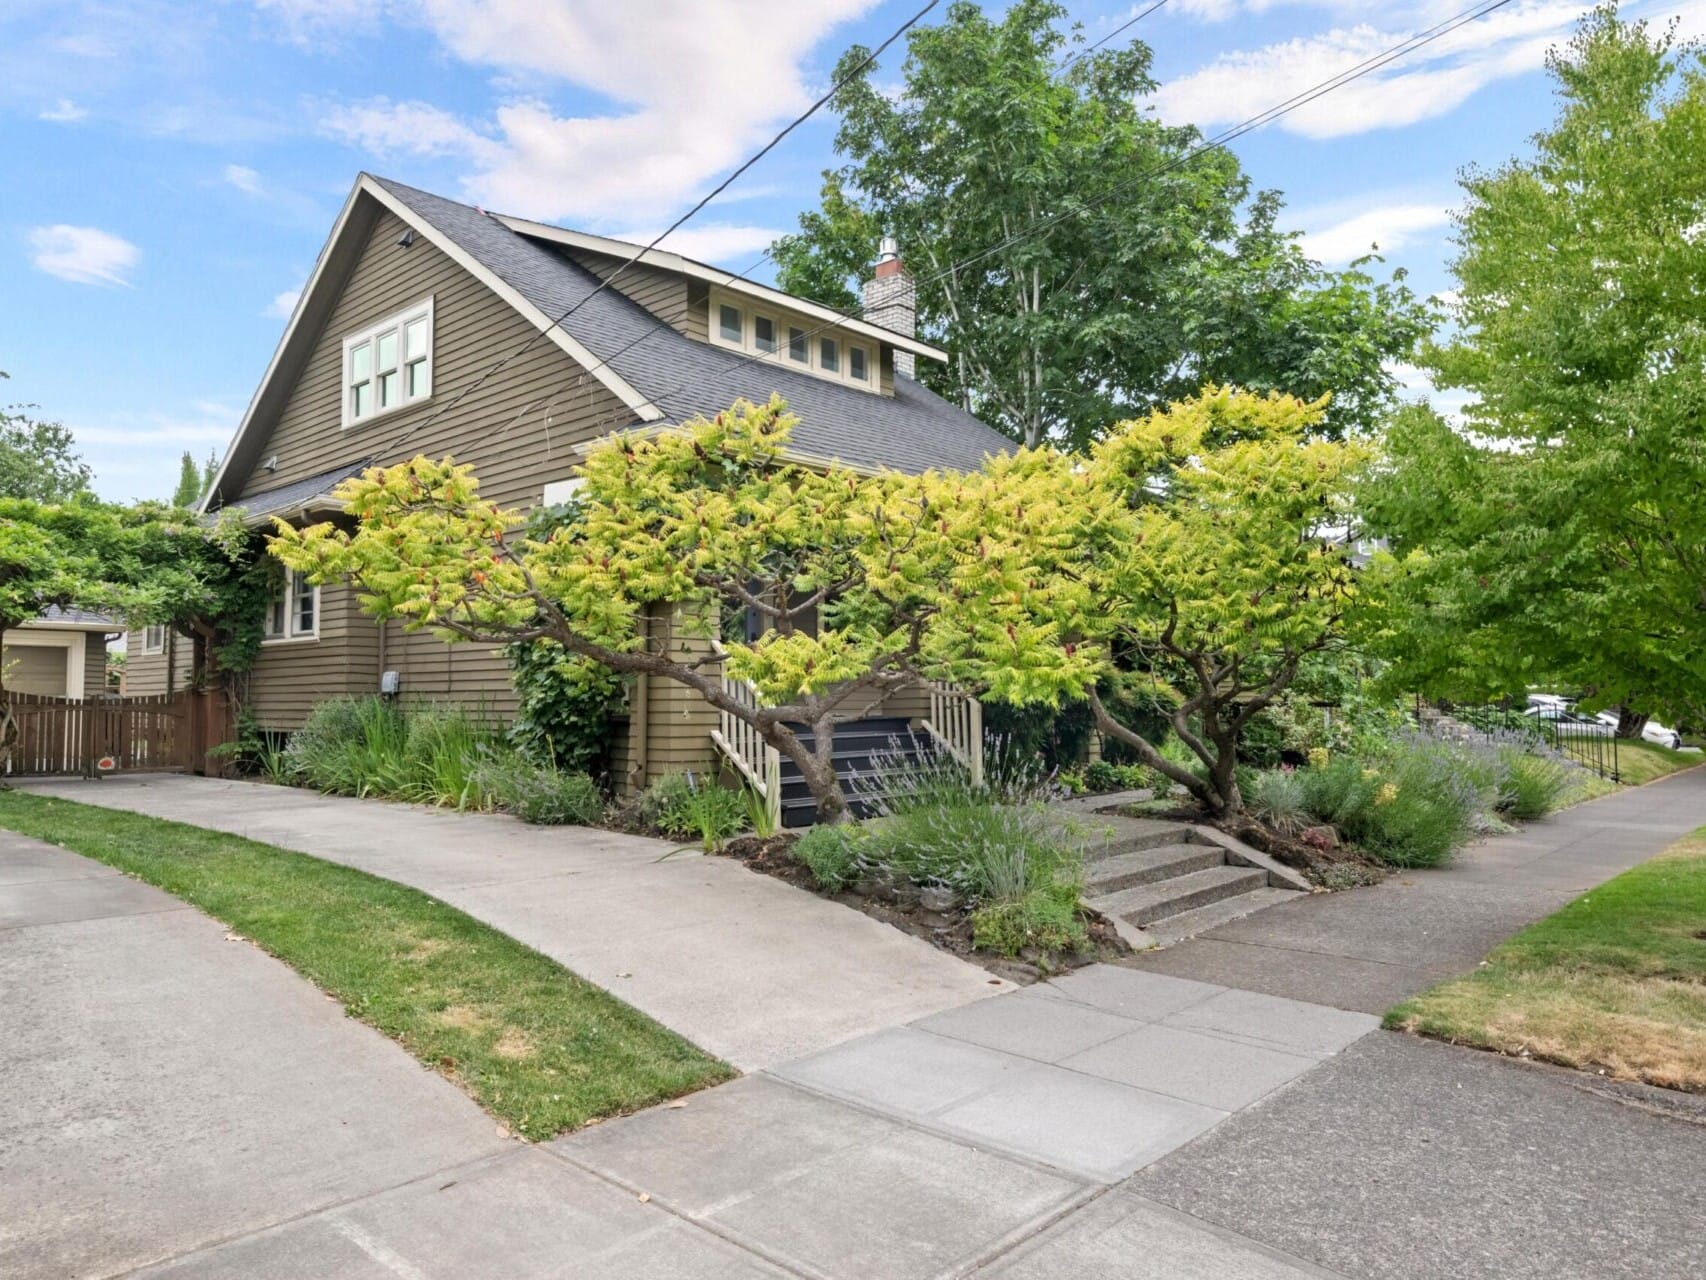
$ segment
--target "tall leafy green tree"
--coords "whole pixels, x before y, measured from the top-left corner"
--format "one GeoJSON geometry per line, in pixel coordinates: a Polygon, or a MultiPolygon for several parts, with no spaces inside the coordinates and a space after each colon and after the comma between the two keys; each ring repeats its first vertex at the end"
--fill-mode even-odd
{"type": "Polygon", "coordinates": [[[179,477],[172,498],[172,505],[181,508],[190,508],[196,505],[203,490],[202,471],[197,465],[190,451],[186,450],[181,457],[179,477]]]}
{"type": "MultiPolygon", "coordinates": [[[[900,94],[885,92],[873,67],[838,94],[840,168],[825,174],[822,203],[772,249],[783,289],[850,308],[882,234],[895,235],[917,280],[920,329],[951,352],[947,367],[924,374],[938,389],[1030,446],[1049,438],[1083,447],[1107,424],[1189,395],[1210,382],[1335,399],[1320,429],[1333,436],[1373,426],[1393,396],[1389,361],[1411,351],[1429,316],[1398,277],[1379,283],[1364,271],[1326,272],[1275,227],[1282,201],[1272,192],[1254,193],[1235,156],[1219,148],[1186,158],[1203,141],[1195,128],[1164,125],[1138,103],[1154,88],[1150,50],[1140,42],[1084,53],[1066,65],[1065,9],[1053,0],[1019,0],[995,19],[973,3],[955,3],[943,23],[911,34],[900,94]]],[[[845,53],[837,73],[846,77],[869,53],[858,47],[845,53]]]]}
{"type": "Polygon", "coordinates": [[[76,451],[72,434],[63,424],[34,417],[34,406],[16,405],[0,408],[0,497],[52,502],[65,500],[88,490],[91,472],[76,451]]]}
{"type": "Polygon", "coordinates": [[[1706,85],[1700,49],[1620,18],[1609,3],[1586,18],[1572,41],[1548,60],[1560,107],[1554,124],[1534,139],[1532,155],[1465,176],[1468,201],[1457,220],[1460,329],[1454,339],[1425,354],[1438,384],[1473,393],[1462,432],[1419,410],[1393,424],[1387,468],[1367,496],[1366,511],[1401,551],[1421,551],[1405,562],[1392,648],[1399,677],[1430,693],[1517,693],[1531,684],[1556,682],[1579,689],[1594,702],[1696,721],[1706,713],[1706,175],[1706,85]]]}

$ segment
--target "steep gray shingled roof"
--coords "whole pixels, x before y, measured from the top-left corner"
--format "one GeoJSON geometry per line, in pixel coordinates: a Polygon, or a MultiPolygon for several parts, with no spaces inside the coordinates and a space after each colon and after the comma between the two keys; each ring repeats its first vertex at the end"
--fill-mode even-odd
{"type": "Polygon", "coordinates": [[[368,465],[370,459],[362,459],[271,490],[262,491],[230,504],[233,509],[241,509],[251,521],[277,514],[293,513],[302,509],[317,499],[329,497],[336,485],[359,472],[368,465]]]}
{"type": "MultiPolygon", "coordinates": [[[[974,469],[989,455],[1014,448],[1009,439],[912,380],[896,376],[894,396],[879,396],[782,367],[743,359],[736,353],[688,338],[613,288],[595,294],[599,279],[555,247],[527,238],[471,207],[387,179],[374,178],[386,190],[554,320],[579,302],[586,303],[563,323],[572,336],[674,421],[726,408],[737,396],[760,402],[779,392],[800,419],[792,440],[800,452],[857,466],[918,472],[933,468],[974,469]]],[[[632,419],[609,424],[612,431],[636,424],[632,419]]]]}

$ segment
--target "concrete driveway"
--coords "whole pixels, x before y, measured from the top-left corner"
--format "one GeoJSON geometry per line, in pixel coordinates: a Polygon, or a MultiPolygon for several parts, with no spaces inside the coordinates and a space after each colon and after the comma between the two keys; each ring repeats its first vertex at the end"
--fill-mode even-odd
{"type": "Polygon", "coordinates": [[[302,789],[174,775],[136,775],[95,781],[55,780],[24,784],[36,793],[155,816],[248,837],[350,866],[421,889],[539,950],[742,1070],[753,1070],[1011,988],[985,971],[875,920],[722,859],[677,852],[669,843],[591,828],[529,826],[506,816],[459,814],[417,806],[325,796],[302,789]]]}

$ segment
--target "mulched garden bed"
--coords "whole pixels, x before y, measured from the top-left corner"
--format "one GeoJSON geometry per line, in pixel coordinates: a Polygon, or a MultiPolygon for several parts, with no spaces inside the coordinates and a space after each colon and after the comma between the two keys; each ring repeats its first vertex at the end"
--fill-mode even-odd
{"type": "Polygon", "coordinates": [[[1026,954],[1015,960],[974,949],[970,911],[964,905],[943,913],[925,910],[919,901],[917,887],[899,885],[890,896],[871,896],[852,890],[829,894],[818,888],[809,871],[792,857],[791,849],[798,836],[793,832],[782,832],[768,837],[742,836],[728,842],[717,852],[742,862],[751,869],[852,908],[984,968],[1002,978],[1023,986],[1088,964],[1115,961],[1133,952],[1106,919],[1091,910],[1083,913],[1091,944],[1079,952],[1053,955],[1026,954]]]}

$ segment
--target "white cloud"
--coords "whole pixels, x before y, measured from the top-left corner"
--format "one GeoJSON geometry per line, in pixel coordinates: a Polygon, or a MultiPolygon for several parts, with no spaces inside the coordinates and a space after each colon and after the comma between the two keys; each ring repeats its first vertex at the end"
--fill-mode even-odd
{"type": "Polygon", "coordinates": [[[281,292],[276,295],[262,313],[266,317],[288,320],[293,313],[301,295],[301,288],[293,288],[281,292]]]}
{"type": "Polygon", "coordinates": [[[229,442],[242,411],[222,402],[198,401],[186,412],[175,414],[162,413],[120,414],[97,423],[69,423],[79,446],[97,446],[103,449],[149,449],[166,447],[189,448],[219,446],[229,442]]]}
{"type": "Polygon", "coordinates": [[[87,118],[88,111],[68,98],[60,97],[54,105],[41,111],[38,117],[42,121],[56,123],[77,123],[87,118]]]}
{"type": "Polygon", "coordinates": [[[496,145],[449,112],[425,102],[393,102],[383,97],[331,107],[322,122],[323,131],[372,153],[383,156],[406,155],[428,156],[457,155],[475,160],[496,154],[496,145]]]}
{"type": "Polygon", "coordinates": [[[139,261],[140,251],[134,244],[114,234],[95,228],[56,224],[32,229],[29,236],[33,263],[38,269],[62,279],[78,283],[128,286],[127,274],[139,261]]]}
{"type": "Polygon", "coordinates": [[[260,174],[252,168],[234,163],[225,165],[223,172],[224,180],[230,185],[240,191],[252,195],[259,194],[261,187],[260,174]]]}
{"type": "MultiPolygon", "coordinates": [[[[599,0],[424,0],[418,15],[454,58],[492,69],[499,84],[531,87],[500,102],[488,118],[471,121],[425,101],[395,102],[379,99],[333,108],[324,122],[328,131],[374,153],[462,157],[469,165],[463,192],[478,203],[517,214],[632,225],[674,213],[766,139],[775,126],[810,101],[804,59],[834,27],[872,7],[876,0],[802,0],[779,7],[766,0],[654,0],[642,5],[618,5],[599,0]],[[566,81],[622,105],[601,114],[560,115],[548,95],[566,81]]],[[[272,0],[278,7],[299,9],[324,23],[338,0],[272,0]]]]}
{"type": "MultiPolygon", "coordinates": [[[[783,232],[776,229],[753,225],[719,224],[700,225],[690,224],[667,237],[658,248],[700,261],[716,264],[760,254],[783,232]]],[[[661,228],[615,233],[617,238],[639,245],[648,245],[661,228]]],[[[728,264],[743,268],[749,263],[741,261],[728,264]]]]}
{"type": "MultiPolygon", "coordinates": [[[[1310,138],[1328,138],[1408,125],[1449,113],[1488,83],[1538,70],[1548,48],[1566,38],[1584,8],[1573,0],[1522,0],[1473,22],[1287,115],[1278,126],[1310,138]]],[[[1361,23],[1250,50],[1227,52],[1199,70],[1164,85],[1153,98],[1164,118],[1210,128],[1249,118],[1396,45],[1417,30],[1440,20],[1434,6],[1420,6],[1413,25],[1387,28],[1361,23]]],[[[1684,8],[1706,8],[1699,0],[1692,0],[1684,8]]]]}
{"type": "Polygon", "coordinates": [[[1377,248],[1382,252],[1392,252],[1426,238],[1425,234],[1446,225],[1450,219],[1450,211],[1438,205],[1420,203],[1395,205],[1368,210],[1319,229],[1305,232],[1301,247],[1309,256],[1329,265],[1343,265],[1377,248]]]}

